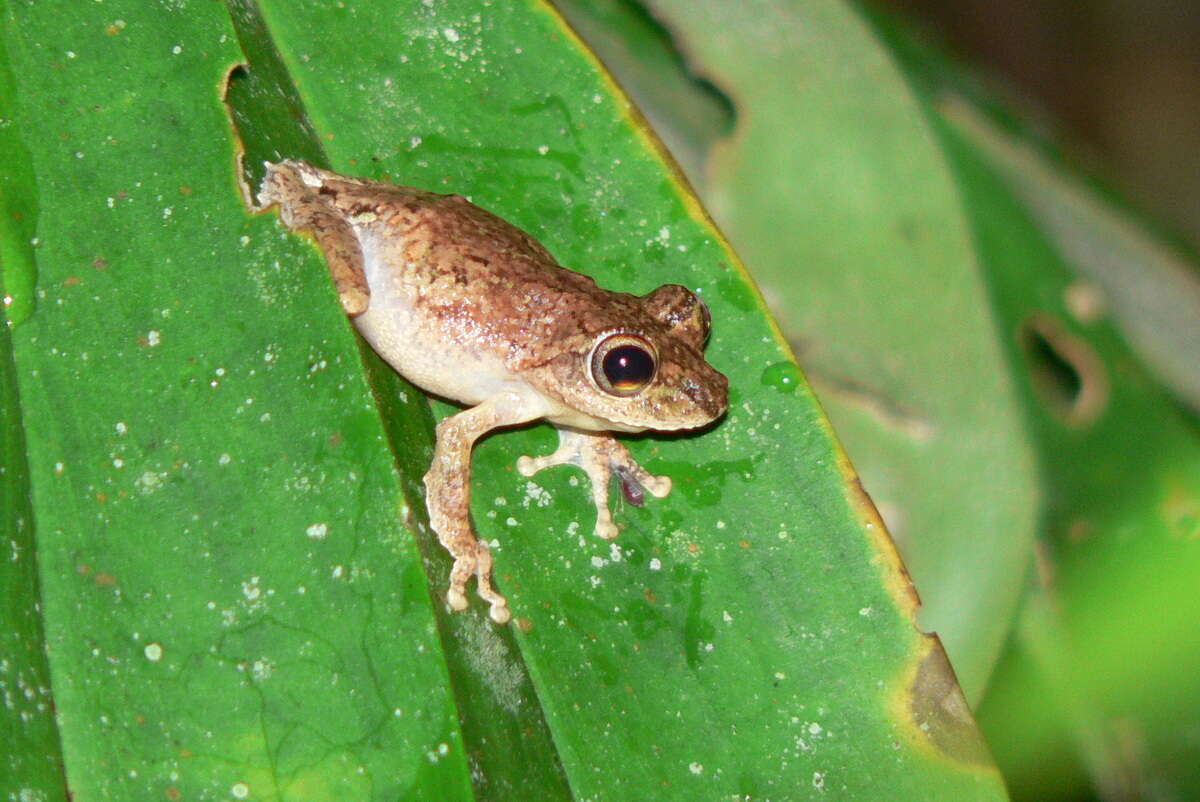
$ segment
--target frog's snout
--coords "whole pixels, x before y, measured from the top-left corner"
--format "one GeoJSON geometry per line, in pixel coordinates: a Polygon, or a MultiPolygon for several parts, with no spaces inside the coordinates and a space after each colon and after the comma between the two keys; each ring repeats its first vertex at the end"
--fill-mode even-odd
{"type": "Polygon", "coordinates": [[[681,393],[690,401],[696,411],[694,426],[702,426],[712,422],[724,414],[728,405],[728,378],[714,369],[700,381],[690,378],[683,381],[680,386],[681,393]]]}

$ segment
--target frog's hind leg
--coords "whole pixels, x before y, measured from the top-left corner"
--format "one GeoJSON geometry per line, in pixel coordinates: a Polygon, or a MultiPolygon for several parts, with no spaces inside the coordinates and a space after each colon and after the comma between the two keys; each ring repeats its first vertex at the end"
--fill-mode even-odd
{"type": "Polygon", "coordinates": [[[517,462],[518,471],[525,476],[532,476],[543,469],[563,464],[577,465],[587,473],[591,487],[592,498],[597,510],[595,535],[607,539],[615,538],[619,532],[612,518],[608,502],[608,487],[611,476],[615,473],[621,481],[623,492],[632,504],[640,506],[643,498],[641,487],[660,499],[670,493],[672,485],[669,477],[650,474],[633,457],[625,446],[609,434],[584,432],[565,428],[559,428],[560,445],[553,454],[535,458],[523,456],[517,462]]]}
{"type": "Polygon", "coordinates": [[[288,160],[277,164],[267,163],[267,172],[257,199],[263,209],[278,203],[281,220],[294,231],[310,231],[323,253],[345,312],[353,318],[368,309],[370,293],[364,271],[362,249],[352,227],[343,216],[330,210],[320,195],[326,173],[303,162],[288,160]]]}
{"type": "Polygon", "coordinates": [[[469,520],[469,490],[471,449],[477,439],[494,428],[520,424],[540,417],[542,410],[517,392],[505,392],[472,408],[442,420],[437,427],[437,443],[432,464],[424,479],[431,524],[442,545],[454,558],[447,595],[448,604],[455,610],[464,610],[468,605],[464,587],[473,574],[476,578],[478,595],[490,604],[490,615],[497,623],[506,623],[511,617],[506,598],[492,587],[492,556],[487,545],[476,538],[469,520]]]}

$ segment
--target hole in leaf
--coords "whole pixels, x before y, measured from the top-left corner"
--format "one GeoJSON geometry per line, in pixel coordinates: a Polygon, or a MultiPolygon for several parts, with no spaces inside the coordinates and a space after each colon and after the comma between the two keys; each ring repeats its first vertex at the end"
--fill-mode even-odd
{"type": "Polygon", "coordinates": [[[1109,389],[1107,374],[1103,363],[1092,347],[1082,339],[1069,332],[1061,322],[1050,314],[1038,312],[1028,317],[1019,327],[1018,338],[1030,372],[1030,380],[1039,399],[1060,420],[1072,426],[1082,426],[1095,420],[1107,404],[1109,389]]]}
{"type": "Polygon", "coordinates": [[[309,119],[298,90],[280,55],[255,3],[250,0],[227,0],[227,8],[246,61],[231,67],[225,78],[222,94],[238,149],[237,177],[248,209],[257,210],[255,199],[265,172],[264,161],[278,161],[284,158],[301,159],[323,167],[330,167],[317,132],[309,119]]]}

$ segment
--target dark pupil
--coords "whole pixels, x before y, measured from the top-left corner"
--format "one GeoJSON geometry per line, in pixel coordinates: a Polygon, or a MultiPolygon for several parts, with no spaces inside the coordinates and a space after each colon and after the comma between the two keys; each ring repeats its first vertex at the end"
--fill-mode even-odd
{"type": "Polygon", "coordinates": [[[602,365],[605,376],[614,388],[620,390],[635,389],[649,381],[653,374],[654,368],[653,360],[647,351],[634,345],[623,345],[612,349],[604,357],[602,365]]]}

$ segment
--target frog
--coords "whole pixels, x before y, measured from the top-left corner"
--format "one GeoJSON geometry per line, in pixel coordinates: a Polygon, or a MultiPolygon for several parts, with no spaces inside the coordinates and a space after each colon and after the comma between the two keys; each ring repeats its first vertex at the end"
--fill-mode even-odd
{"type": "Polygon", "coordinates": [[[619,535],[608,501],[611,479],[617,477],[626,500],[640,506],[646,494],[662,499],[673,489],[670,477],[645,470],[614,433],[693,430],[712,425],[728,410],[728,378],[708,363],[703,353],[712,323],[709,310],[696,293],[679,284],[665,284],[642,296],[600,288],[593,278],[560,265],[535,237],[457,194],[443,194],[373,179],[345,176],[300,160],[268,162],[257,199],[260,212],[276,206],[285,227],[313,238],[323,254],[342,308],[371,347],[396,371],[426,392],[466,407],[438,422],[433,457],[423,481],[431,527],[452,560],[445,600],[453,612],[468,608],[467,585],[472,576],[492,620],[502,625],[512,618],[507,598],[495,588],[491,548],[476,536],[469,514],[472,449],[485,433],[544,420],[558,430],[558,448],[547,456],[521,456],[515,467],[525,478],[566,463],[585,472],[596,511],[594,534],[609,541],[619,535]]]}

